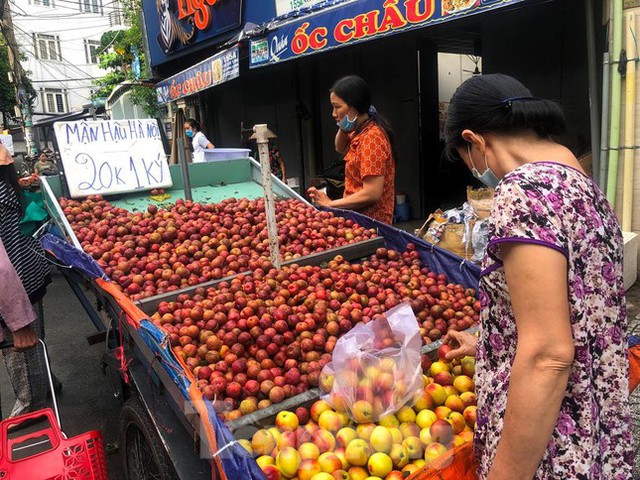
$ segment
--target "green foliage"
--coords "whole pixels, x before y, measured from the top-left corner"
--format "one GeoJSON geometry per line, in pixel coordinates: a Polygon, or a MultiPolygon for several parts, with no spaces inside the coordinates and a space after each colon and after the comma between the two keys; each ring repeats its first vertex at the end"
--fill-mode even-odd
{"type": "MultiPolygon", "coordinates": [[[[131,65],[135,58],[137,53],[140,58],[140,69],[143,75],[146,70],[146,63],[141,25],[141,0],[125,0],[121,2],[125,17],[132,26],[125,30],[110,31],[103,34],[101,38],[101,47],[98,52],[99,66],[103,69],[110,71],[103,77],[93,82],[98,88],[91,98],[109,97],[117,85],[126,80],[138,80],[132,71],[131,65]]],[[[157,114],[159,108],[156,93],[154,88],[136,84],[132,89],[131,99],[134,104],[142,107],[145,112],[151,116],[157,114]]]]}
{"type": "MultiPolygon", "coordinates": [[[[14,108],[16,104],[16,92],[14,84],[8,82],[8,72],[12,71],[9,61],[8,47],[4,38],[0,33],[0,78],[5,79],[0,82],[0,110],[6,118],[10,118],[16,121],[14,108]]],[[[25,84],[28,101],[32,104],[37,95],[29,79],[25,78],[25,84]]]]}

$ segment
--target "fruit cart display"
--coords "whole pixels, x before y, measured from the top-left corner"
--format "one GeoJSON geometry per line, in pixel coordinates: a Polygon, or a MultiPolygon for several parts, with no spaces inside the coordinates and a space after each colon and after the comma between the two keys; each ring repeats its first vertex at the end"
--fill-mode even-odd
{"type": "Polygon", "coordinates": [[[359,322],[366,322],[409,298],[428,351],[434,351],[447,328],[469,329],[476,320],[479,307],[474,290],[479,274],[477,267],[410,235],[352,212],[317,210],[274,177],[282,270],[272,270],[268,252],[259,165],[251,159],[224,162],[189,165],[194,202],[183,201],[180,171],[172,166],[173,188],[150,196],[147,191],[106,197],[92,196],[82,202],[63,198],[63,183],[58,175],[41,179],[44,202],[56,226],[42,238],[46,250],[72,269],[60,269],[112,351],[104,359],[105,370],[114,378],[118,396],[123,403],[120,442],[128,478],[234,478],[263,476],[257,466],[232,439],[230,429],[241,437],[248,426],[265,422],[279,410],[294,410],[320,398],[321,370],[329,361],[337,339],[359,322]],[[141,441],[148,446],[142,459],[130,454],[141,441]]]}

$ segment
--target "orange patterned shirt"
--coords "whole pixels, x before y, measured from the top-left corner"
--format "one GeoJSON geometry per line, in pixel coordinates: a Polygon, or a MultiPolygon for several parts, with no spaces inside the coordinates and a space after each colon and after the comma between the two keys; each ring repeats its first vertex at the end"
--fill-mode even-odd
{"type": "Polygon", "coordinates": [[[358,134],[352,136],[348,151],[344,158],[345,162],[345,186],[344,197],[351,195],[363,188],[363,179],[368,176],[384,176],[383,194],[377,202],[360,210],[360,212],[374,219],[388,224],[392,224],[394,208],[394,191],[395,163],[391,149],[391,145],[385,131],[379,126],[373,122],[369,122],[358,134]]]}

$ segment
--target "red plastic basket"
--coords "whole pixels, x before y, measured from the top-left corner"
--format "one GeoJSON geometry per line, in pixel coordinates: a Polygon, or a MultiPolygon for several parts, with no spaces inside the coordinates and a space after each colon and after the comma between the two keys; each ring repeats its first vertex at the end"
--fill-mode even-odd
{"type": "Polygon", "coordinates": [[[0,422],[0,479],[5,480],[107,480],[106,456],[100,431],[91,431],[72,438],[64,438],[52,409],[44,409],[0,422]],[[42,423],[43,428],[36,429],[42,423]],[[25,434],[19,431],[25,429],[25,434]]]}

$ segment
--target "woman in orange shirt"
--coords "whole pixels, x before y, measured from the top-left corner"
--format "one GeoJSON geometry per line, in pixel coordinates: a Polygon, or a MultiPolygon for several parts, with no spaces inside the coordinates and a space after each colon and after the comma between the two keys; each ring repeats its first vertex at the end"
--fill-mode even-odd
{"type": "Polygon", "coordinates": [[[335,139],[335,147],[337,152],[344,155],[345,164],[345,189],[343,198],[332,200],[324,193],[312,187],[307,191],[310,198],[316,205],[355,210],[377,220],[388,224],[392,223],[394,207],[394,185],[395,169],[394,136],[388,121],[372,107],[370,91],[365,81],[357,76],[347,76],[337,81],[330,90],[330,100],[333,108],[332,115],[337,123],[338,129],[335,139]]]}

